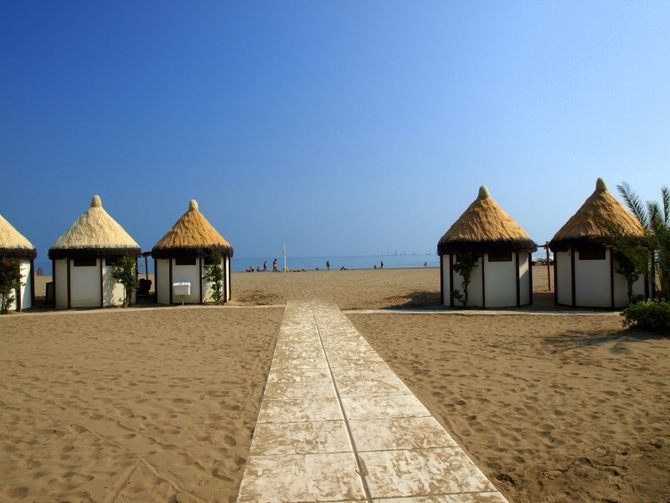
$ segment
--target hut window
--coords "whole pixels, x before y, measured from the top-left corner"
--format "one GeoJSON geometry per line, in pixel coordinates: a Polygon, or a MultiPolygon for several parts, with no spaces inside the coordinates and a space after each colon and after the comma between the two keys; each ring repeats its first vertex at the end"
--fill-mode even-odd
{"type": "Polygon", "coordinates": [[[117,263],[119,259],[118,257],[113,257],[115,258],[106,258],[105,261],[106,266],[113,266],[117,263]]]}
{"type": "Polygon", "coordinates": [[[492,253],[488,253],[488,261],[491,262],[503,262],[512,261],[512,252],[496,252],[492,253]]]}
{"type": "Polygon", "coordinates": [[[74,267],[93,267],[97,265],[97,259],[95,258],[88,258],[84,259],[74,259],[73,262],[74,267]]]}
{"type": "Polygon", "coordinates": [[[605,260],[606,256],[606,252],[604,248],[600,250],[579,250],[579,260],[605,260]]]}
{"type": "Polygon", "coordinates": [[[175,265],[179,266],[183,266],[196,265],[196,259],[195,257],[193,258],[179,258],[175,259],[175,265]]]}

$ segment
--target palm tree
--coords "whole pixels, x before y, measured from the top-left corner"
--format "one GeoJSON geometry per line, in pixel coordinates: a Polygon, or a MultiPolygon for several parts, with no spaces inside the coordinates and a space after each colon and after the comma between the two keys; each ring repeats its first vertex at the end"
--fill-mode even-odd
{"type": "Polygon", "coordinates": [[[670,300],[670,190],[665,186],[661,188],[662,201],[660,205],[655,201],[648,201],[645,206],[637,195],[625,181],[617,187],[627,206],[644,227],[645,231],[645,245],[651,252],[650,269],[650,275],[652,279],[652,288],[658,287],[657,296],[663,299],[670,300]]]}

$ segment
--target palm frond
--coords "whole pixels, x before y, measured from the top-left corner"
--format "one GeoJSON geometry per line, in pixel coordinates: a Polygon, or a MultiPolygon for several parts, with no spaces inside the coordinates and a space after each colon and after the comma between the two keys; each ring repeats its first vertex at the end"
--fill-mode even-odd
{"type": "Polygon", "coordinates": [[[626,182],[622,182],[622,184],[616,187],[630,210],[643,226],[648,228],[650,223],[646,212],[644,206],[639,197],[626,182]]]}
{"type": "Polygon", "coordinates": [[[662,196],[662,201],[664,216],[663,222],[667,228],[670,224],[670,191],[667,186],[663,186],[661,190],[662,196]]]}

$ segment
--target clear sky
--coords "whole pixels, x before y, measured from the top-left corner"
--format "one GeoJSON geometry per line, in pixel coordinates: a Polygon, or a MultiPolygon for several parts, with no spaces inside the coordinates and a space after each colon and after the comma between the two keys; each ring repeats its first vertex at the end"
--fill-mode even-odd
{"type": "Polygon", "coordinates": [[[549,240],[595,189],[596,178],[604,177],[613,193],[626,180],[646,200],[660,200],[660,186],[670,185],[670,3],[666,1],[363,1],[131,1],[99,2],[0,0],[0,213],[38,248],[39,258],[46,260],[48,249],[89,206],[93,194],[99,194],[105,208],[146,251],[151,249],[196,198],[204,215],[234,247],[236,257],[272,257],[280,255],[283,242],[292,256],[326,256],[435,251],[439,238],[477,196],[479,185],[487,185],[493,197],[539,244],[549,240]]]}

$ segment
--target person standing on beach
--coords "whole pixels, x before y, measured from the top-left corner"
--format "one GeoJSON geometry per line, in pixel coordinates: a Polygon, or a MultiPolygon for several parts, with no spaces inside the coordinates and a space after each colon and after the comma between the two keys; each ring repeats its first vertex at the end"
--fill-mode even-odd
{"type": "Polygon", "coordinates": [[[381,263],[380,268],[383,269],[384,265],[382,260],[381,263]]]}
{"type": "Polygon", "coordinates": [[[326,263],[327,270],[330,270],[330,263],[328,260],[326,263]]]}
{"type": "Polygon", "coordinates": [[[263,272],[267,272],[268,271],[267,266],[267,261],[264,261],[263,268],[263,272]]]}
{"type": "Polygon", "coordinates": [[[277,259],[275,258],[273,262],[273,272],[279,272],[277,268],[277,259]]]}

